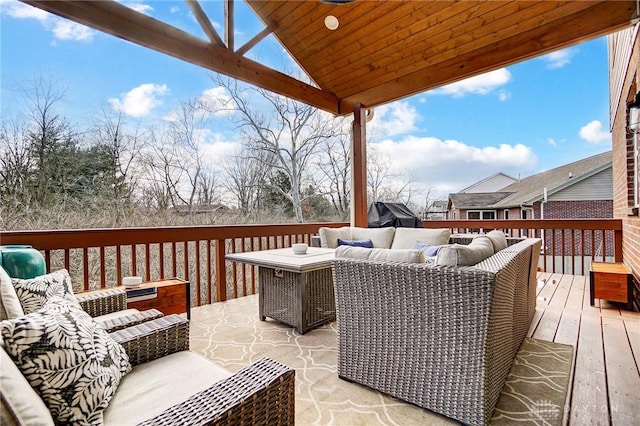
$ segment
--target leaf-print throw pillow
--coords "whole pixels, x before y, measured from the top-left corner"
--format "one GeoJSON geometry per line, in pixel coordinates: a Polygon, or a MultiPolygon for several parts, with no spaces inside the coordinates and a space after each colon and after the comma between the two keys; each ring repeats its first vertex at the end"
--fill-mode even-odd
{"type": "Polygon", "coordinates": [[[0,322],[0,330],[6,351],[48,407],[56,423],[65,424],[102,424],[103,412],[112,398],[122,377],[131,370],[128,356],[121,345],[114,341],[77,303],[54,295],[41,310],[15,319],[0,322]]]}
{"type": "Polygon", "coordinates": [[[55,296],[65,297],[65,295],[73,296],[73,292],[70,275],[66,269],[60,269],[60,270],[30,279],[11,279],[25,314],[29,314],[37,311],[42,308],[49,299],[55,296]]]}

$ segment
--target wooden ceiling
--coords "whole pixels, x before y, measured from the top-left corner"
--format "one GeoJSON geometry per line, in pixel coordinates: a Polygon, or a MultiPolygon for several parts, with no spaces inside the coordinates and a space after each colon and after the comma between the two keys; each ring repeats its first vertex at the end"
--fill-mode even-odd
{"type": "Polygon", "coordinates": [[[610,33],[628,26],[637,6],[636,1],[521,1],[443,1],[382,1],[360,0],[344,5],[327,4],[318,0],[292,1],[245,0],[265,24],[265,29],[245,45],[235,48],[233,41],[233,0],[226,0],[226,37],[223,41],[196,0],[186,0],[210,40],[204,40],[113,1],[77,1],[21,0],[26,3],[119,37],[304,102],[338,115],[351,113],[356,104],[373,107],[610,33]],[[271,32],[315,83],[309,85],[249,59],[243,54],[271,32]],[[330,14],[339,20],[339,26],[334,32],[325,27],[324,20],[330,14]]]}

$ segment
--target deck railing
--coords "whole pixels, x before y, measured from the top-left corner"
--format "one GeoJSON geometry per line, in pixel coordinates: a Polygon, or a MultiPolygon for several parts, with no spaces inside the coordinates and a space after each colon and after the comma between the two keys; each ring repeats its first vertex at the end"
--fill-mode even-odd
{"type": "MultiPolygon", "coordinates": [[[[147,281],[176,276],[191,281],[192,303],[196,306],[256,293],[256,268],[225,261],[225,254],[248,251],[287,247],[296,242],[309,242],[320,226],[345,227],[348,223],[308,223],[302,224],[240,225],[107,229],[24,231],[4,231],[0,233],[0,245],[29,244],[43,252],[48,271],[63,268],[70,270],[75,292],[117,286],[123,276],[138,275],[147,281]]],[[[430,228],[450,228],[453,233],[470,233],[502,228],[510,236],[542,237],[544,241],[540,267],[549,272],[584,274],[591,260],[622,261],[622,222],[616,219],[597,220],[451,220],[423,221],[424,226],[430,228]]]]}

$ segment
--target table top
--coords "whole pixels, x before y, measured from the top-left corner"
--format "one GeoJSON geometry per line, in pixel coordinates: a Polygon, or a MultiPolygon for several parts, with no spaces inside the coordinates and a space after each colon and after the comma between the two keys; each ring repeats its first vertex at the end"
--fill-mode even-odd
{"type": "Polygon", "coordinates": [[[260,266],[267,267],[295,272],[306,272],[331,267],[333,259],[335,258],[335,249],[313,247],[309,247],[306,254],[294,254],[291,248],[276,249],[248,252],[228,254],[224,257],[228,260],[260,266]]]}

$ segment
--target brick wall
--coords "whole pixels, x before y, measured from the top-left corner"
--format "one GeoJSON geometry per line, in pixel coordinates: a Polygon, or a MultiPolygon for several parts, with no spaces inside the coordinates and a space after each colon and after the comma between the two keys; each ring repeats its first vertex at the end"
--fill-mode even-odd
{"type": "MultiPolygon", "coordinates": [[[[636,280],[640,280],[640,217],[630,215],[629,201],[630,197],[628,160],[629,156],[629,136],[626,131],[627,108],[626,104],[640,88],[640,72],[638,64],[640,63],[640,39],[637,35],[625,78],[621,98],[616,110],[612,128],[613,154],[613,175],[614,197],[613,216],[621,219],[623,223],[623,261],[632,271],[636,280]]],[[[619,58],[623,61],[627,58],[619,58]]]]}

